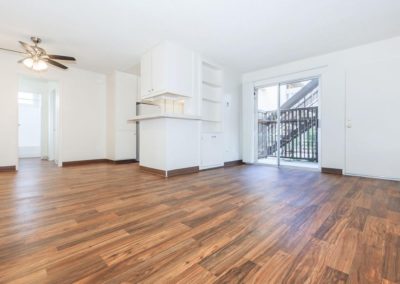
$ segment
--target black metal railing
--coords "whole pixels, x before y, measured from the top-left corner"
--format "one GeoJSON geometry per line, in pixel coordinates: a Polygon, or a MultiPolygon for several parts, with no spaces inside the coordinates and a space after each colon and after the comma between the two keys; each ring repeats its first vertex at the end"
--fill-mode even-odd
{"type": "Polygon", "coordinates": [[[318,162],[318,107],[308,107],[304,108],[289,109],[280,111],[280,141],[278,149],[278,115],[276,111],[258,112],[258,158],[277,157],[278,150],[281,158],[285,158],[297,160],[303,160],[313,162],[318,162]]]}

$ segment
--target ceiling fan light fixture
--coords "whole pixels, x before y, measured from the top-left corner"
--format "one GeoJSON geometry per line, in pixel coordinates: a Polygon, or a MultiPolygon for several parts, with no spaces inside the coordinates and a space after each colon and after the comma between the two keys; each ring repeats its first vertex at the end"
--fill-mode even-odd
{"type": "Polygon", "coordinates": [[[47,63],[43,60],[42,59],[26,58],[27,59],[23,60],[23,63],[26,67],[35,71],[43,71],[48,69],[48,67],[47,63]]]}
{"type": "Polygon", "coordinates": [[[46,62],[41,59],[38,60],[33,62],[33,64],[32,69],[36,71],[42,71],[47,70],[48,66],[46,62]]]}
{"type": "Polygon", "coordinates": [[[33,65],[33,59],[31,58],[27,58],[23,60],[23,63],[27,68],[32,69],[33,65]]]}

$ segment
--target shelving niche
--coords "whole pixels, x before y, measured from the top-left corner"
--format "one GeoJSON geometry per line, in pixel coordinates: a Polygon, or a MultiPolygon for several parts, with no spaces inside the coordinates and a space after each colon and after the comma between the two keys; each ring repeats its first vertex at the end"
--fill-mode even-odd
{"type": "Polygon", "coordinates": [[[223,147],[223,78],[223,70],[218,66],[203,60],[201,64],[201,115],[202,119],[201,126],[201,155],[200,168],[204,169],[223,166],[224,162],[223,147]]]}
{"type": "Polygon", "coordinates": [[[202,129],[202,133],[218,133],[222,132],[222,90],[223,78],[222,69],[217,66],[202,60],[202,67],[201,102],[202,129]]]}

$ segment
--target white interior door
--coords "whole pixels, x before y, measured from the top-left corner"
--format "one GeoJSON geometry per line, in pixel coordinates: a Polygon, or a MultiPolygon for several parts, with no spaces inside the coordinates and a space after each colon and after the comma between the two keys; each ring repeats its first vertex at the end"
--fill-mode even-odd
{"type": "Polygon", "coordinates": [[[371,63],[355,67],[348,70],[346,78],[346,173],[356,175],[385,178],[394,179],[400,179],[400,118],[399,114],[400,100],[400,90],[399,86],[400,78],[400,59],[388,61],[371,63]]]}
{"type": "Polygon", "coordinates": [[[56,123],[56,115],[55,111],[56,105],[55,106],[56,101],[56,97],[55,90],[54,90],[49,94],[48,115],[49,116],[48,123],[48,161],[52,161],[56,160],[55,155],[55,142],[56,126],[55,121],[56,123]]]}

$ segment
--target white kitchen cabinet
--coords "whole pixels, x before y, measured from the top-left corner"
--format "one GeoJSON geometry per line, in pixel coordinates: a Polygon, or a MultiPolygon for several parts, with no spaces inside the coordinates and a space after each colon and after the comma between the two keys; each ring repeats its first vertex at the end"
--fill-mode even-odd
{"type": "Polygon", "coordinates": [[[169,42],[165,42],[155,47],[142,56],[141,61],[141,98],[146,99],[164,95],[172,97],[192,97],[194,88],[195,60],[195,56],[194,52],[186,49],[178,45],[169,42]]]}
{"type": "Polygon", "coordinates": [[[219,133],[202,133],[201,136],[201,147],[200,169],[204,169],[222,166],[224,165],[223,148],[223,136],[219,133]]]}
{"type": "Polygon", "coordinates": [[[168,61],[167,47],[164,45],[159,45],[152,49],[151,54],[151,89],[148,95],[152,96],[155,94],[161,93],[168,88],[167,86],[168,82],[167,81],[169,76],[167,67],[168,61]]]}
{"type": "Polygon", "coordinates": [[[151,69],[152,71],[152,56],[151,52],[146,52],[141,58],[140,66],[141,70],[140,85],[140,97],[142,98],[146,98],[149,94],[151,90],[152,86],[151,69]]]}

